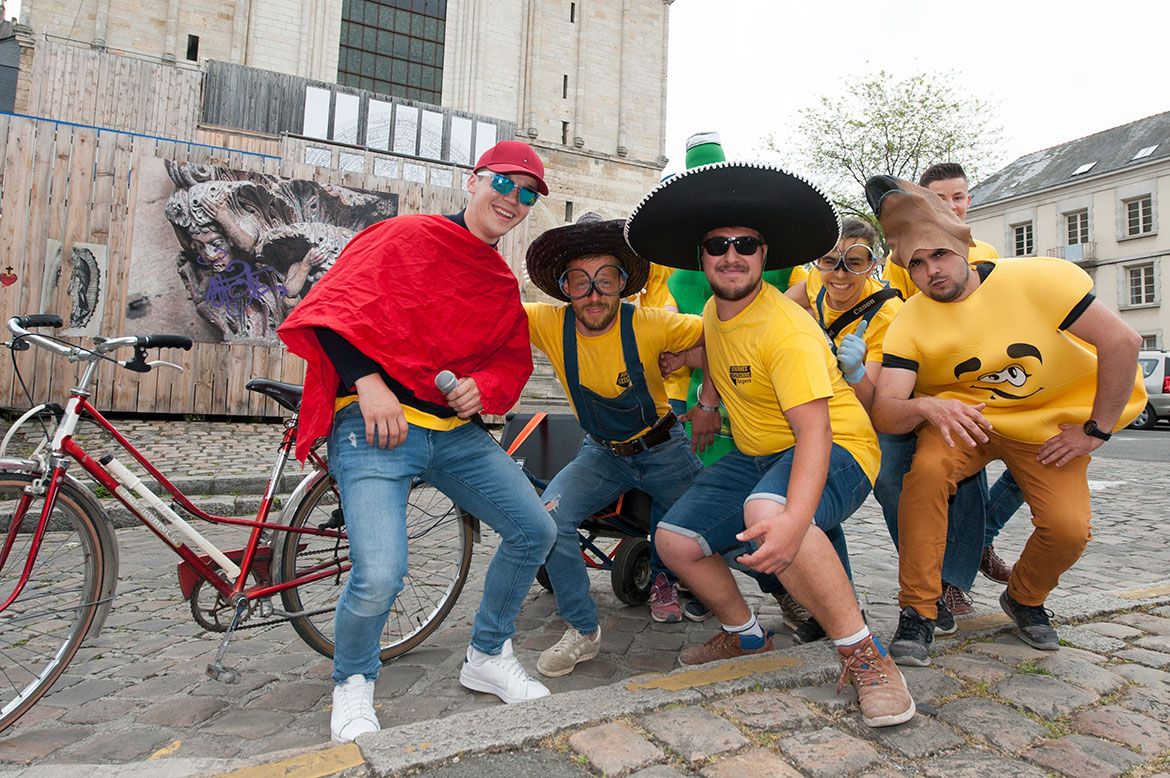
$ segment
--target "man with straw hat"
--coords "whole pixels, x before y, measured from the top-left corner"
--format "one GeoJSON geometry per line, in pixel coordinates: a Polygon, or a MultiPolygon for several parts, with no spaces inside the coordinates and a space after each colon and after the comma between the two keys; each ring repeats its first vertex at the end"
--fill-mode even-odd
{"type": "MultiPolygon", "coordinates": [[[[623,237],[624,220],[603,221],[597,214],[587,214],[574,224],[547,231],[533,241],[527,253],[527,271],[534,284],[548,295],[568,305],[526,303],[531,343],[547,354],[586,434],[579,455],[556,475],[544,492],[545,505],[557,526],[557,539],[545,565],[561,616],[570,624],[559,642],[542,653],[536,668],[550,678],[569,674],[577,663],[597,657],[600,641],[597,607],[589,594],[589,582],[576,534],[580,522],[630,489],[639,488],[652,497],[651,532],[667,509],[686,491],[701,465],[669,404],[657,361],[660,352],[688,349],[703,341],[700,318],[621,302],[621,296],[627,289],[640,289],[646,282],[650,264],[630,250],[623,237]]],[[[675,584],[651,547],[651,614],[656,621],[681,621],[675,584]]],[[[695,426],[712,434],[719,425],[719,413],[699,408],[693,413],[695,426]]],[[[708,401],[717,407],[719,398],[712,393],[708,401]]]]}
{"type": "Polygon", "coordinates": [[[1089,454],[1138,415],[1146,400],[1137,359],[1141,337],[1093,296],[1091,278],[1073,263],[1045,257],[970,265],[971,231],[932,191],[885,175],[868,180],[865,193],[887,237],[893,262],[906,269],[922,293],[910,298],[890,327],[883,344],[883,364],[872,409],[875,425],[885,433],[917,432],[916,455],[904,480],[898,513],[901,618],[889,651],[899,664],[928,666],[947,528],[947,502],[961,480],[975,474],[993,459],[1001,459],[1011,470],[1032,509],[1034,529],[999,600],[1023,641],[1043,651],[1060,647],[1043,603],[1063,572],[1075,563],[1090,539],[1089,454]]]}
{"type": "Polygon", "coordinates": [[[842,669],[839,683],[852,682],[858,693],[863,721],[872,727],[900,724],[914,716],[914,704],[899,670],[866,626],[847,574],[828,535],[862,504],[879,469],[879,447],[868,416],[845,380],[818,324],[797,304],[761,279],[765,269],[788,267],[816,258],[835,245],[839,228],[837,214],[822,194],[800,178],[769,165],[726,162],[697,167],[663,182],[643,198],[628,220],[626,238],[636,253],[664,265],[702,269],[714,292],[703,313],[707,374],[730,414],[736,448],[699,474],[691,488],[662,519],[655,537],[663,560],[718,618],[723,629],[705,644],[682,651],[681,662],[692,664],[768,651],[773,647],[740,593],[722,553],[740,548],[737,560],[764,574],[776,574],[791,595],[809,610],[836,645],[842,669]]]}

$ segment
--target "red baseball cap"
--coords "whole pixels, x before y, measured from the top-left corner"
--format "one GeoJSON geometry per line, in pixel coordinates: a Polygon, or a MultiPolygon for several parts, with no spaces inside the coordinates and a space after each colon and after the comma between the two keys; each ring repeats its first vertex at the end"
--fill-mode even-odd
{"type": "Polygon", "coordinates": [[[520,141],[504,140],[496,144],[481,155],[475,166],[475,171],[486,169],[499,173],[522,172],[532,176],[537,180],[539,194],[547,196],[550,192],[543,179],[544,166],[540,158],[532,147],[520,141]]]}

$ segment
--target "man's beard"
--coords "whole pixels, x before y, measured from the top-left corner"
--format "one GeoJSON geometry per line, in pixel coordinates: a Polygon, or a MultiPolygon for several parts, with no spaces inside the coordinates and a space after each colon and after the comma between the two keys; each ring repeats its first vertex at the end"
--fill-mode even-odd
{"type": "Polygon", "coordinates": [[[940,294],[935,292],[929,285],[919,290],[932,299],[939,302],[948,303],[954,301],[963,295],[970,281],[970,270],[957,281],[953,281],[949,290],[940,294]]]}
{"type": "Polygon", "coordinates": [[[731,302],[742,300],[754,292],[759,287],[763,274],[750,278],[746,278],[740,285],[733,282],[724,282],[717,277],[716,282],[708,278],[708,282],[717,298],[723,300],[731,302]]]}
{"type": "Polygon", "coordinates": [[[581,305],[581,310],[574,310],[576,317],[586,329],[593,331],[602,331],[610,327],[617,316],[620,309],[620,300],[618,304],[608,307],[600,320],[587,318],[588,314],[585,311],[585,306],[581,305]]]}

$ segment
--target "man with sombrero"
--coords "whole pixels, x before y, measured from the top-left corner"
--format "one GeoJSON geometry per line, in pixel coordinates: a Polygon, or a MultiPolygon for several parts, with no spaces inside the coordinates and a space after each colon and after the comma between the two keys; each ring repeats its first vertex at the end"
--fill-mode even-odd
{"type": "Polygon", "coordinates": [[[714,292],[703,313],[707,375],[729,411],[736,448],[704,471],[660,523],[655,539],[664,561],[721,622],[722,630],[705,644],[682,651],[681,662],[692,664],[772,650],[772,645],[744,600],[721,553],[740,548],[737,560],[763,573],[777,575],[790,594],[810,611],[837,647],[842,668],[841,683],[850,680],[857,690],[863,719],[868,726],[888,726],[910,720],[915,710],[901,673],[866,626],[845,570],[827,534],[858,508],[868,494],[879,467],[878,441],[865,411],[843,377],[819,327],[800,306],[761,280],[764,268],[789,267],[822,255],[836,244],[839,223],[834,209],[816,189],[794,175],[767,165],[726,162],[697,167],[663,182],[644,198],[628,220],[626,237],[634,251],[656,263],[703,270],[714,292]]]}
{"type": "Polygon", "coordinates": [[[1146,400],[1137,358],[1141,337],[1092,295],[1092,278],[1073,263],[1046,257],[968,264],[972,232],[932,191],[885,175],[868,180],[865,192],[889,242],[891,261],[906,269],[921,293],[910,298],[889,328],[883,344],[883,363],[872,410],[876,427],[893,435],[916,431],[916,454],[903,482],[898,510],[900,619],[889,653],[901,664],[928,666],[947,529],[947,504],[959,481],[980,471],[991,460],[1000,459],[1009,467],[1032,509],[1034,529],[999,600],[1023,641],[1040,650],[1056,650],[1060,645],[1043,604],[1062,573],[1075,563],[1090,539],[1090,497],[1086,474],[1091,453],[1138,415],[1146,400]]]}
{"type": "MultiPolygon", "coordinates": [[[[601,637],[596,606],[589,594],[589,582],[576,533],[581,521],[636,486],[652,496],[651,532],[663,514],[686,491],[701,465],[671,407],[656,363],[661,352],[688,349],[703,341],[700,318],[620,302],[627,289],[641,289],[649,274],[649,262],[632,252],[623,238],[624,220],[603,221],[596,214],[587,214],[574,224],[547,231],[532,243],[527,254],[527,271],[534,284],[548,295],[569,305],[526,303],[531,343],[547,354],[586,435],[578,456],[557,474],[544,492],[545,505],[557,526],[557,539],[545,565],[561,615],[570,624],[559,642],[542,653],[536,668],[550,678],[565,675],[578,663],[597,657],[601,637]]],[[[675,585],[652,547],[652,616],[658,621],[681,621],[675,585]]],[[[718,398],[712,391],[707,398],[710,407],[693,412],[695,426],[713,434],[719,425],[718,398]]]]}

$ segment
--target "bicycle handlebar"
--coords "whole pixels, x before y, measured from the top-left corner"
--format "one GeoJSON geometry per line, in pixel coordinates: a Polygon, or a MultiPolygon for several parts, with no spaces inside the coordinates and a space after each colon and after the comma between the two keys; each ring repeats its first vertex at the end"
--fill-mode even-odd
{"type": "Polygon", "coordinates": [[[179,348],[190,351],[194,342],[186,336],[170,335],[140,335],[98,340],[92,352],[77,346],[60,342],[28,331],[26,327],[63,327],[63,318],[50,314],[34,314],[11,317],[7,324],[9,330],[21,340],[74,359],[96,359],[95,355],[130,346],[135,348],[135,358],[118,363],[137,372],[148,372],[151,366],[145,359],[146,348],[179,348]]]}

